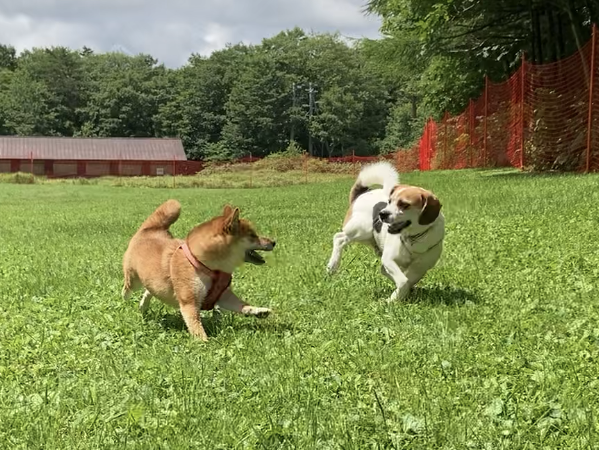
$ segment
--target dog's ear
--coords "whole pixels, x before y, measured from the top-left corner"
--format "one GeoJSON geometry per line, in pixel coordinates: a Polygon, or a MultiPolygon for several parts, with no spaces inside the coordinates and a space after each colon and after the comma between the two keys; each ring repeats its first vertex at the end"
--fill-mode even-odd
{"type": "Polygon", "coordinates": [[[420,225],[428,225],[435,221],[439,215],[442,206],[440,202],[437,197],[432,194],[422,194],[421,196],[423,205],[420,216],[418,221],[420,225]]]}
{"type": "Polygon", "coordinates": [[[223,210],[224,224],[224,229],[226,233],[233,234],[237,234],[239,227],[239,219],[240,211],[238,207],[234,208],[229,205],[226,205],[223,210]]]}

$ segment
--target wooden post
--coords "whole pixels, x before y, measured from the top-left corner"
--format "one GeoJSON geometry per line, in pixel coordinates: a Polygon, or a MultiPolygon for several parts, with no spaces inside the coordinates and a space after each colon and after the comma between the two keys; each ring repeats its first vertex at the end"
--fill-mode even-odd
{"type": "Polygon", "coordinates": [[[483,167],[487,167],[487,133],[488,105],[488,96],[489,80],[487,75],[485,75],[485,82],[484,101],[484,105],[483,128],[483,154],[482,163],[483,167]]]}
{"type": "Polygon", "coordinates": [[[308,161],[307,154],[305,151],[303,154],[303,159],[304,173],[305,183],[308,184],[308,161]]]}
{"type": "Polygon", "coordinates": [[[33,177],[34,172],[33,169],[33,152],[30,152],[30,172],[33,177]]]}
{"type": "Polygon", "coordinates": [[[521,127],[521,133],[520,156],[520,168],[523,169],[525,162],[524,153],[525,121],[524,112],[525,114],[525,92],[526,70],[526,65],[525,54],[523,51],[522,55],[521,72],[521,103],[520,107],[521,127]]]}
{"type": "Polygon", "coordinates": [[[592,36],[591,65],[589,89],[589,103],[588,110],[587,133],[586,163],[585,173],[590,171],[591,159],[592,132],[593,118],[594,83],[596,68],[597,50],[596,52],[597,40],[597,25],[593,23],[592,36]]]}
{"type": "Polygon", "coordinates": [[[173,165],[172,169],[173,179],[173,188],[176,188],[176,158],[173,154],[173,165]]]}
{"type": "Polygon", "coordinates": [[[353,173],[353,177],[356,178],[356,172],[355,155],[355,151],[356,150],[352,149],[352,157],[353,173]]]}
{"type": "Polygon", "coordinates": [[[252,158],[252,154],[253,153],[249,152],[249,156],[250,172],[250,176],[249,185],[251,189],[253,186],[253,169],[252,158]]]}

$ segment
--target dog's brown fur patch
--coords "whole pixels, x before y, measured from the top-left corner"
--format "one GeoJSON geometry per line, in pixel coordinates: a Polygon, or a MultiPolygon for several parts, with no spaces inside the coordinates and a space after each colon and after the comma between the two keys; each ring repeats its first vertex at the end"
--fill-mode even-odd
{"type": "Polygon", "coordinates": [[[418,186],[398,185],[391,191],[390,201],[396,203],[398,207],[402,209],[413,208],[417,208],[421,210],[419,221],[420,225],[427,225],[432,223],[438,216],[442,206],[439,199],[431,192],[418,186]]]}

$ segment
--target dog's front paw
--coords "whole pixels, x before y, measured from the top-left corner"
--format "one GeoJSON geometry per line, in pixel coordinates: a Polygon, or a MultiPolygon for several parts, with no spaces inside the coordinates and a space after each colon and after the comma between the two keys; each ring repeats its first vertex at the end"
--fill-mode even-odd
{"type": "Polygon", "coordinates": [[[330,275],[332,275],[337,272],[337,271],[339,267],[339,263],[333,261],[333,262],[330,261],[327,265],[327,273],[330,275]]]}
{"type": "Polygon", "coordinates": [[[259,318],[265,318],[271,313],[271,309],[264,307],[251,307],[245,310],[244,312],[246,315],[250,315],[259,318]]]}
{"type": "Polygon", "coordinates": [[[396,289],[386,301],[386,302],[391,303],[397,301],[401,301],[405,299],[408,295],[410,291],[410,287],[406,284],[400,288],[396,289]]]}

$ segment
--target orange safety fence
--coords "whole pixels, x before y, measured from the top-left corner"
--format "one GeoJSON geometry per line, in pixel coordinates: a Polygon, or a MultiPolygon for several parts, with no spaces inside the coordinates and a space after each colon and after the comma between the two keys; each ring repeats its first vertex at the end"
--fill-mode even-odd
{"type": "Polygon", "coordinates": [[[491,83],[486,77],[484,93],[476,100],[470,100],[467,110],[455,117],[446,112],[441,121],[428,120],[420,139],[413,148],[397,151],[397,164],[400,169],[424,170],[499,167],[531,168],[538,170],[585,171],[599,171],[599,36],[595,24],[591,40],[574,55],[556,62],[547,64],[531,64],[523,57],[519,70],[503,83],[491,83]]]}

